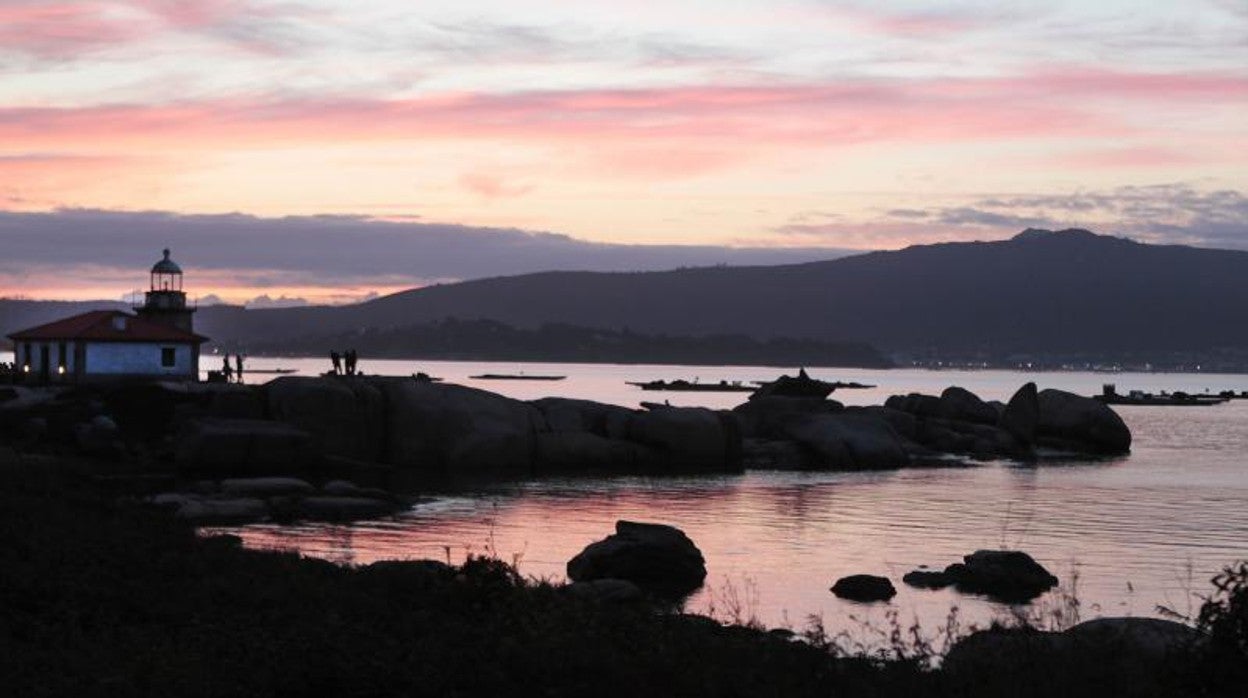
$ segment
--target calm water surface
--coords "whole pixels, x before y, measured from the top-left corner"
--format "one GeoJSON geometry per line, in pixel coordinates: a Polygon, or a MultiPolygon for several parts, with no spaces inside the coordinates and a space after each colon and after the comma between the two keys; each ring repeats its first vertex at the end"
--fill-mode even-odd
{"type": "MultiPolygon", "coordinates": [[[[965,622],[984,622],[1009,610],[979,597],[911,589],[899,583],[902,574],[921,565],[941,567],[978,548],[1012,547],[1028,551],[1067,583],[1075,576],[1083,615],[1156,615],[1159,604],[1186,614],[1195,610],[1211,576],[1222,566],[1248,554],[1248,400],[1206,408],[1118,407],[1135,436],[1131,456],[1111,461],[1026,466],[996,463],[970,468],[862,473],[788,473],[753,471],[740,475],[681,478],[570,478],[538,480],[430,498],[396,518],[348,525],[250,526],[232,530],[254,547],[292,549],[345,564],[364,564],[380,559],[451,558],[490,552],[518,562],[522,573],[561,580],[566,562],[587,544],[611,532],[616,519],[664,522],[682,527],[704,552],[709,573],[706,587],[688,601],[689,610],[725,614],[735,607],[771,626],[803,627],[809,614],[821,615],[827,627],[871,641],[862,623],[879,623],[890,608],[930,629],[938,627],[955,604],[965,622]],[[890,605],[866,606],[836,599],[827,589],[836,578],[856,572],[891,576],[900,591],[890,605]]],[[[703,381],[772,379],[780,370],[754,367],[700,367],[361,360],[361,368],[372,374],[407,375],[417,370],[523,399],[555,394],[634,406],[641,400],[670,400],[672,404],[729,407],[745,399],[742,394],[645,393],[623,381],[698,377],[703,381]],[[559,383],[475,381],[466,378],[481,372],[568,375],[559,383]]],[[[1107,381],[1124,390],[1248,390],[1248,375],[1120,374],[818,369],[814,377],[876,384],[877,389],[840,391],[833,397],[849,404],[879,404],[890,394],[913,391],[934,393],[959,384],[987,399],[1007,399],[1023,381],[1092,395],[1107,381]]],[[[328,367],[326,360],[249,358],[248,368],[297,368],[300,375],[314,375],[328,367]]],[[[1035,603],[1041,608],[1059,601],[1052,593],[1035,603]]],[[[203,368],[216,368],[220,359],[205,356],[203,368]]]]}

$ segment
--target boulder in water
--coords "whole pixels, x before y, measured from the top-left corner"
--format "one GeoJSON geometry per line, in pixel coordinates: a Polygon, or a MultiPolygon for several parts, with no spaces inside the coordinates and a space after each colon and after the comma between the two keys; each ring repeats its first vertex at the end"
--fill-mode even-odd
{"type": "Polygon", "coordinates": [[[581,582],[605,579],[620,579],[629,581],[646,591],[667,597],[681,597],[703,585],[706,574],[705,562],[700,551],[682,531],[672,526],[660,524],[630,522],[621,520],[616,522],[616,533],[590,545],[567,563],[567,576],[574,581],[581,582]]]}
{"type": "Polygon", "coordinates": [[[1026,603],[1058,584],[1058,579],[1026,553],[1020,551],[998,550],[981,550],[964,557],[962,563],[950,565],[943,572],[953,583],[959,591],[983,594],[998,600],[1013,603],[1026,603]]]}
{"type": "Polygon", "coordinates": [[[1104,455],[1119,455],[1129,452],[1131,443],[1131,433],[1117,413],[1108,406],[1094,399],[1055,389],[1046,389],[1037,394],[1038,416],[1036,431],[1038,444],[1066,450],[1072,450],[1104,455]]]}
{"type": "Polygon", "coordinates": [[[884,577],[864,574],[859,574],[839,578],[831,588],[832,593],[841,598],[856,601],[864,602],[887,601],[896,595],[896,589],[888,578],[884,577]]]}

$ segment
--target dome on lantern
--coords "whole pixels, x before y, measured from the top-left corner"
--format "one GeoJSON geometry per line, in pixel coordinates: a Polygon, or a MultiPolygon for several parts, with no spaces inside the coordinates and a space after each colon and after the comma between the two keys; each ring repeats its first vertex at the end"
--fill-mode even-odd
{"type": "Polygon", "coordinates": [[[180,267],[170,259],[170,249],[166,248],[163,251],[163,258],[154,265],[151,270],[151,274],[182,274],[180,267]]]}

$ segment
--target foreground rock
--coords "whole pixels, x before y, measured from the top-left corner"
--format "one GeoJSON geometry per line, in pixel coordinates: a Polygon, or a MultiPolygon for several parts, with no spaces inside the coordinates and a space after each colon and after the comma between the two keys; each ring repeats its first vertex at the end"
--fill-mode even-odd
{"type": "MultiPolygon", "coordinates": [[[[1081,695],[1158,696],[1157,687],[1164,684],[1185,654],[1203,642],[1201,635],[1190,627],[1171,621],[1147,618],[1103,618],[1082,623],[1062,632],[1044,632],[1031,629],[994,629],[977,632],[962,639],[949,651],[943,663],[944,671],[956,685],[975,686],[978,695],[1009,695],[1018,690],[1018,675],[1028,676],[1030,681],[1052,681],[1055,696],[1065,693],[1058,687],[1080,686],[1081,695]]],[[[1042,695],[1046,693],[1042,687],[1031,685],[1029,695],[1042,695]]]]}
{"type": "Polygon", "coordinates": [[[964,557],[963,563],[948,565],[943,574],[959,591],[986,595],[997,600],[1012,603],[1028,602],[1058,584],[1058,579],[1026,553],[1019,551],[993,550],[981,550],[964,557]]]}
{"type": "Polygon", "coordinates": [[[590,545],[567,563],[567,576],[576,583],[607,579],[625,580],[648,592],[665,597],[681,597],[700,587],[706,578],[705,562],[700,551],[681,530],[668,525],[622,521],[616,522],[616,533],[590,545]]]}
{"type": "Polygon", "coordinates": [[[856,601],[864,602],[887,601],[897,594],[896,589],[888,578],[874,575],[860,574],[839,578],[831,588],[832,593],[841,598],[856,601]]]}

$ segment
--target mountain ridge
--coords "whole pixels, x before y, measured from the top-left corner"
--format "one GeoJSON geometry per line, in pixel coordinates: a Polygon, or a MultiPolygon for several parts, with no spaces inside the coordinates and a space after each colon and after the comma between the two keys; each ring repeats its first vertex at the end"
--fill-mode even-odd
{"type": "Polygon", "coordinates": [[[665,271],[623,272],[558,271],[494,277],[412,289],[351,306],[247,310],[235,307],[201,307],[196,327],[222,344],[244,349],[251,343],[333,334],[366,328],[396,328],[449,318],[494,320],[523,329],[551,323],[669,335],[745,334],[762,340],[782,337],[866,343],[893,354],[944,355],[1079,353],[1111,355],[1127,352],[1197,352],[1223,348],[1248,351],[1248,252],[1143,243],[1071,227],[1064,230],[1027,229],[1006,240],[938,243],[790,265],[693,267],[665,271]]]}

